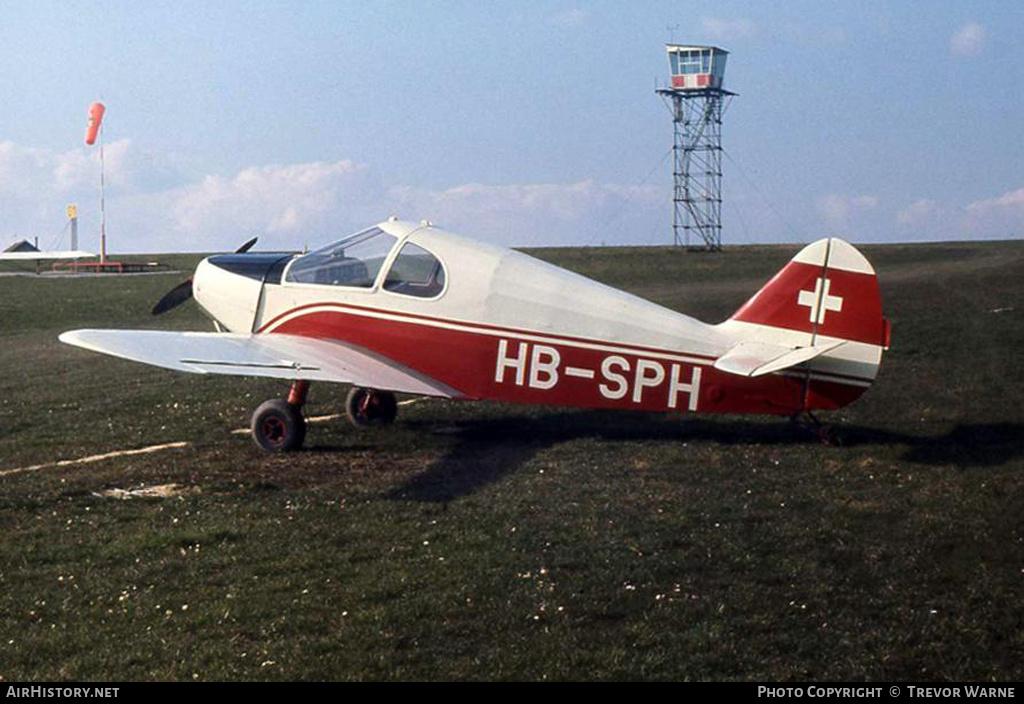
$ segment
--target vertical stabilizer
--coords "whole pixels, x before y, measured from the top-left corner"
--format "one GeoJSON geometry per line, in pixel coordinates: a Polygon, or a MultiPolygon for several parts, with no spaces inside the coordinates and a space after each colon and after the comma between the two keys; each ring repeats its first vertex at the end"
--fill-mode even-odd
{"type": "Polygon", "coordinates": [[[803,374],[808,381],[806,407],[835,408],[848,402],[846,390],[832,390],[833,385],[867,388],[876,376],[882,353],[889,343],[889,324],[882,314],[878,282],[874,269],[864,256],[850,244],[838,238],[826,238],[808,245],[719,328],[739,342],[758,342],[792,348],[819,347],[839,341],[846,343],[815,357],[799,370],[788,370],[788,375],[803,374]]]}

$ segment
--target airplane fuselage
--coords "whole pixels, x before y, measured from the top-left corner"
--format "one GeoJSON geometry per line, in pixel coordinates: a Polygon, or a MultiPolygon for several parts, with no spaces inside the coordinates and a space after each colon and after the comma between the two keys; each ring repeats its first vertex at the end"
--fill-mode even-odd
{"type": "Polygon", "coordinates": [[[294,335],[354,344],[449,386],[463,399],[655,411],[787,414],[810,408],[837,408],[859,397],[871,380],[840,373],[810,373],[799,369],[748,379],[718,370],[713,364],[740,339],[734,327],[710,325],[520,253],[462,238],[430,227],[390,221],[382,224],[399,242],[381,264],[376,277],[358,286],[299,280],[290,270],[301,257],[264,255],[263,264],[252,258],[213,257],[202,262],[195,276],[195,298],[220,326],[234,332],[294,335]],[[443,285],[430,297],[416,297],[387,289],[384,279],[404,243],[413,243],[430,252],[447,271],[443,285]]]}

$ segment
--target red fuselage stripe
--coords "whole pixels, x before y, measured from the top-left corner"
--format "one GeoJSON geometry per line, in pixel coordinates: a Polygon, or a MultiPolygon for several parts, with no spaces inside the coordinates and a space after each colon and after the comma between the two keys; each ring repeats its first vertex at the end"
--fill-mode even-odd
{"type": "MultiPolygon", "coordinates": [[[[369,314],[373,317],[377,314],[391,315],[445,325],[451,325],[495,333],[502,333],[514,336],[527,336],[547,338],[566,342],[616,348],[641,353],[650,353],[703,360],[704,364],[714,364],[716,357],[701,354],[634,345],[626,343],[614,343],[597,339],[562,335],[539,331],[534,331],[437,317],[391,310],[333,302],[320,302],[298,306],[276,316],[258,329],[257,333],[273,332],[271,328],[284,319],[302,311],[317,308],[336,308],[343,311],[351,310],[369,314]]],[[[815,374],[840,383],[844,380],[863,383],[872,383],[874,378],[828,371],[814,371],[815,374]]]]}
{"type": "Polygon", "coordinates": [[[543,337],[566,342],[615,347],[640,352],[698,358],[711,363],[717,358],[709,355],[641,346],[625,343],[612,343],[602,340],[564,335],[542,331],[535,331],[453,319],[449,319],[399,311],[332,302],[321,302],[301,305],[276,316],[258,329],[256,333],[272,332],[271,328],[284,318],[306,309],[327,307],[408,318],[446,325],[451,325],[517,336],[526,336],[543,337]]]}
{"type": "MultiPolygon", "coordinates": [[[[561,343],[537,336],[535,341],[476,328],[444,327],[411,320],[393,320],[332,306],[283,319],[270,334],[287,334],[347,342],[382,355],[458,391],[464,398],[595,408],[626,408],[655,411],[691,411],[735,413],[791,413],[803,407],[804,378],[773,374],[755,378],[742,377],[717,370],[707,361],[690,360],[680,355],[665,355],[659,360],[648,354],[591,344],[561,343]]],[[[807,408],[839,408],[859,396],[868,385],[812,378],[807,408]]]]}

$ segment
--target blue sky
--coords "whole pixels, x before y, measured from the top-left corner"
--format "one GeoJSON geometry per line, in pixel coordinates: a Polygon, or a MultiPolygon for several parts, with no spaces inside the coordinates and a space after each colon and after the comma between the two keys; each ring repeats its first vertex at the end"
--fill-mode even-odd
{"type": "Polygon", "coordinates": [[[87,106],[98,98],[107,104],[108,233],[115,251],[203,250],[228,247],[260,233],[266,246],[294,247],[320,243],[393,213],[505,244],[654,244],[670,242],[670,117],[652,89],[666,78],[665,41],[717,44],[731,51],[726,86],[739,94],[725,116],[725,243],[806,241],[831,233],[859,242],[1019,237],[1024,231],[1024,43],[1024,5],[1013,2],[610,2],[205,2],[0,2],[0,89],[5,97],[0,140],[0,243],[30,235],[49,245],[62,232],[64,204],[79,203],[84,246],[93,247],[98,224],[98,153],[82,144],[87,106]]]}

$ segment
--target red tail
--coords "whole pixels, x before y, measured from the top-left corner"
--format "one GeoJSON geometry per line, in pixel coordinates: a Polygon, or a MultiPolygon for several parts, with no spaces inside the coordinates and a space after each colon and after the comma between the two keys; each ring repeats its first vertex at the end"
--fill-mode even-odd
{"type": "Polygon", "coordinates": [[[818,241],[804,248],[773,278],[732,316],[731,320],[811,334],[807,344],[815,345],[818,337],[826,337],[886,347],[888,343],[888,323],[882,315],[877,277],[869,262],[851,245],[840,239],[831,238],[818,241]]]}
{"type": "MultiPolygon", "coordinates": [[[[889,323],[882,315],[877,278],[871,264],[853,247],[840,239],[828,238],[808,245],[719,328],[737,340],[737,358],[748,356],[748,349],[790,350],[771,362],[754,370],[751,375],[776,371],[803,380],[800,409],[839,408],[857,398],[873,382],[879,367],[883,349],[887,348],[889,340],[889,323]]],[[[742,363],[726,356],[715,365],[728,370],[742,363]]]]}

